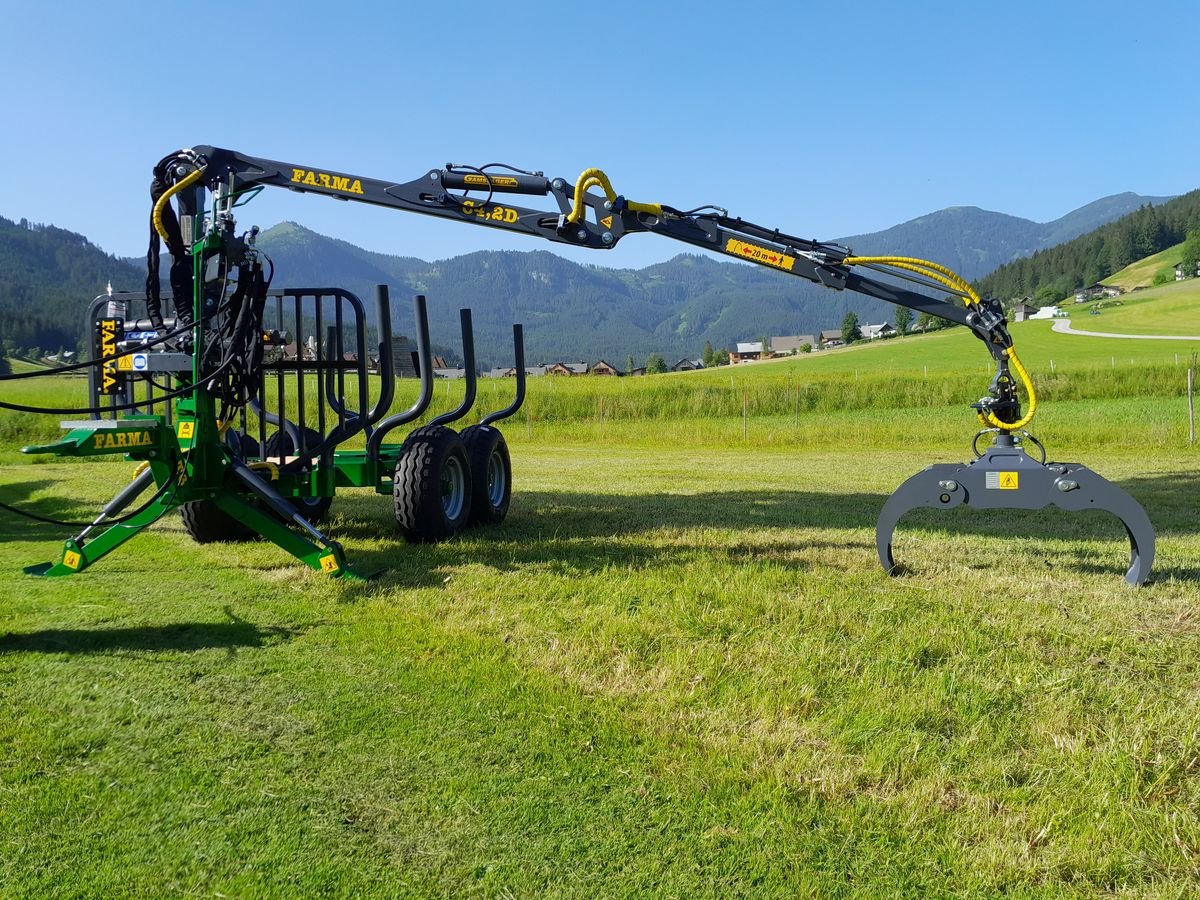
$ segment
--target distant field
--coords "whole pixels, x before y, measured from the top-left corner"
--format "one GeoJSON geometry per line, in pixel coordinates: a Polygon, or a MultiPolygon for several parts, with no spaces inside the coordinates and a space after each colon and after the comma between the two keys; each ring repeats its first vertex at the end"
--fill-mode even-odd
{"type": "MultiPolygon", "coordinates": [[[[1114,300],[1104,301],[1100,315],[1073,315],[1072,324],[1076,329],[1131,334],[1177,334],[1200,335],[1200,279],[1189,279],[1121,296],[1119,306],[1114,300]]],[[[1200,342],[1192,341],[1192,350],[1198,349],[1200,342]]]]}

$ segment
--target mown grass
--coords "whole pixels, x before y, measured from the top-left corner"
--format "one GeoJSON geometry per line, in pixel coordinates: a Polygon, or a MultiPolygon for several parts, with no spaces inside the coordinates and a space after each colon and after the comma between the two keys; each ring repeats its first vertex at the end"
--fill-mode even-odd
{"type": "MultiPolygon", "coordinates": [[[[1195,475],[1192,457],[1164,453],[1153,460],[1089,459],[1142,499],[1160,529],[1158,581],[1140,592],[1123,585],[1124,541],[1116,521],[1085,516],[915,517],[903,524],[896,551],[913,573],[888,580],[873,558],[872,522],[887,492],[929,458],[913,452],[632,449],[520,443],[514,456],[518,491],[506,525],[434,547],[405,547],[395,539],[385,500],[356,491],[338,499],[330,526],[359,564],[385,573],[366,587],[331,582],[291,564],[271,545],[193,546],[172,519],[83,575],[66,581],[27,580],[18,567],[55,553],[57,530],[2,521],[0,563],[0,892],[8,896],[162,894],[410,896],[651,896],[970,894],[1188,896],[1200,884],[1196,603],[1195,475]]],[[[6,493],[51,514],[84,516],[128,473],[128,464],[57,465],[0,469],[6,493]]]]}
{"type": "MultiPolygon", "coordinates": [[[[927,463],[965,459],[974,421],[966,406],[988,383],[980,345],[962,330],[760,366],[660,378],[532,380],[529,409],[504,426],[513,450],[516,490],[508,522],[435,547],[407,547],[396,538],[387,499],[357,490],[338,495],[328,527],[358,567],[383,573],[369,585],[339,584],[295,565],[271,544],[193,545],[173,516],[74,579],[30,580],[19,569],[57,555],[63,530],[0,517],[0,895],[479,896],[1193,896],[1200,887],[1200,634],[1196,451],[1188,448],[1181,368],[1157,342],[1117,342],[1123,359],[1105,369],[1100,339],[1059,337],[1034,324],[1017,335],[1047,401],[1035,428],[1057,458],[1080,458],[1142,501],[1159,533],[1155,582],[1138,591],[1122,583],[1128,543],[1115,519],[1062,513],[914,514],[902,521],[895,552],[909,574],[889,580],[874,559],[873,522],[888,493],[927,463]]],[[[88,518],[131,474],[130,462],[0,464],[0,499],[56,517],[88,518]]],[[[3,415],[0,430],[14,444],[57,435],[56,418],[3,415]]],[[[82,383],[6,384],[3,397],[60,403],[82,383]]],[[[480,407],[504,406],[512,383],[482,384],[480,407]]],[[[434,412],[455,405],[462,385],[438,384],[434,412]]]]}

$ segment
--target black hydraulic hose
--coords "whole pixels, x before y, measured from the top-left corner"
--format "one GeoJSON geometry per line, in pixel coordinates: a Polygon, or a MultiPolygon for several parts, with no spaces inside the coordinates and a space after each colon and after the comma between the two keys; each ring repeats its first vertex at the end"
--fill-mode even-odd
{"type": "Polygon", "coordinates": [[[114,360],[141,352],[145,349],[161,344],[191,330],[190,326],[181,328],[140,344],[136,347],[113,355],[38,371],[5,375],[0,375],[0,381],[12,381],[53,375],[98,366],[114,360]]]}
{"type": "Polygon", "coordinates": [[[1,509],[38,522],[64,527],[75,528],[90,528],[120,524],[128,521],[144,512],[165,495],[166,491],[177,483],[178,475],[178,469],[176,469],[150,499],[133,511],[118,517],[90,522],[76,522],[59,520],[38,515],[12,506],[4,503],[0,503],[1,509]]]}
{"type": "MultiPolygon", "coordinates": [[[[159,403],[194,392],[196,385],[189,385],[181,389],[143,401],[100,407],[68,408],[56,408],[36,407],[0,401],[0,408],[10,409],[15,411],[36,413],[84,415],[135,409],[159,403]]],[[[234,361],[231,357],[218,370],[206,377],[205,381],[215,379],[231,366],[234,361]]]]}

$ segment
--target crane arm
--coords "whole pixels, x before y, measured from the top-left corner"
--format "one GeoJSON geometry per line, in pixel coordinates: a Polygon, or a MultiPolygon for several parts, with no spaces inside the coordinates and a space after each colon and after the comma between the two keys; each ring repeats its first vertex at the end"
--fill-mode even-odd
{"type": "Polygon", "coordinates": [[[183,234],[199,234],[196,219],[204,206],[202,192],[207,189],[213,196],[211,228],[218,230],[239,197],[252,190],[269,186],[417,213],[540,238],[557,243],[599,250],[611,249],[629,233],[648,232],[788,274],[836,290],[848,290],[964,325],[983,341],[998,367],[988,395],[975,405],[983,423],[1004,430],[1017,430],[1028,424],[1037,405],[1032,383],[1016,355],[1000,301],[980,298],[967,282],[947,268],[927,261],[897,257],[859,257],[843,245],[798,237],[729,216],[726,210],[711,206],[685,211],[661,204],[629,201],[614,191],[605,173],[588,168],[574,182],[500,165],[474,166],[447,164],[406,183],[382,180],[316,167],[249,156],[236,151],[202,145],[167,156],[156,168],[156,183],[162,183],[152,215],[156,229],[168,237],[160,222],[165,205],[178,194],[181,224],[193,220],[183,234]],[[1010,364],[1030,396],[1030,411],[1022,418],[1010,364]],[[859,273],[863,268],[907,280],[920,290],[859,273]],[[550,197],[550,209],[522,206],[528,197],[550,197]],[[928,289],[939,291],[943,296],[930,296],[928,289]]]}

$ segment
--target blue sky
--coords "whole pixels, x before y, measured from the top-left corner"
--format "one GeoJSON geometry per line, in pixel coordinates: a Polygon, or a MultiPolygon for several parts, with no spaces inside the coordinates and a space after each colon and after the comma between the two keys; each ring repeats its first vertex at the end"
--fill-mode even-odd
{"type": "MultiPolygon", "coordinates": [[[[1174,194],[1200,187],[1200,117],[1195,112],[1194,3],[797,3],[709,2],[440,4],[386,3],[40,3],[0,0],[5,136],[0,142],[0,215],[50,223],[83,233],[109,252],[141,256],[146,248],[149,171],[161,156],[184,145],[211,144],[299,164],[406,182],[441,164],[504,162],[572,179],[585,167],[601,167],[625,196],[686,208],[712,202],[754,222],[821,239],[877,230],[946,206],[973,205],[1044,221],[1112,193],[1174,194]]],[[[421,217],[275,190],[242,211],[241,224],[268,227],[285,218],[374,250],[435,259],[480,249],[552,249],[581,261],[636,268],[688,249],[650,235],[631,235],[610,253],[590,253],[421,217]]]]}

